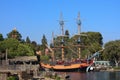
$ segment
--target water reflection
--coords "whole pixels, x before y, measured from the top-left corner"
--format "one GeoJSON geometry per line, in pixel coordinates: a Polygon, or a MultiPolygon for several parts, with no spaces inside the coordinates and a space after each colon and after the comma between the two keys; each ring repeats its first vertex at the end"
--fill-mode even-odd
{"type": "Polygon", "coordinates": [[[66,74],[70,75],[71,79],[72,80],[119,80],[120,79],[120,75],[119,77],[120,73],[120,72],[88,72],[86,73],[74,72],[75,73],[71,72],[66,74]]]}

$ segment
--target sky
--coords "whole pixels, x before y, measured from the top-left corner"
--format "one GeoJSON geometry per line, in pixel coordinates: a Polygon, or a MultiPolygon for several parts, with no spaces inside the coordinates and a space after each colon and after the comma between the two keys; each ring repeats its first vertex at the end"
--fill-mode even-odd
{"type": "Polygon", "coordinates": [[[0,33],[2,33],[4,37],[5,38],[6,38],[8,33],[10,32],[15,28],[17,29],[22,36],[22,39],[26,39],[26,38],[28,35],[31,41],[35,41],[39,44],[41,44],[41,40],[43,36],[43,33],[46,37],[48,42],[50,42],[52,39],[52,32],[54,32],[55,37],[61,33],[59,22],[61,12],[63,14],[63,18],[65,22],[64,27],[65,30],[69,30],[70,36],[72,36],[77,33],[77,28],[76,19],[79,12],[80,12],[80,18],[82,23],[81,26],[81,31],[84,32],[92,31],[95,32],[99,32],[102,34],[104,43],[114,40],[119,40],[120,38],[120,0],[0,0],[0,33]]]}

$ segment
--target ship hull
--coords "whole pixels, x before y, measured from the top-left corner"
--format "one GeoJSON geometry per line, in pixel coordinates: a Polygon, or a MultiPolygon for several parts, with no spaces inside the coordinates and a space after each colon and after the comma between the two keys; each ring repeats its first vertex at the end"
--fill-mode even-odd
{"type": "Polygon", "coordinates": [[[87,67],[92,63],[89,64],[85,63],[74,64],[68,65],[53,65],[41,63],[42,68],[46,69],[47,70],[52,70],[50,71],[54,70],[52,71],[65,72],[85,72],[87,67]]]}
{"type": "Polygon", "coordinates": [[[85,72],[87,67],[81,67],[83,68],[79,68],[67,69],[49,69],[49,70],[53,71],[51,70],[58,72],[85,72]]]}

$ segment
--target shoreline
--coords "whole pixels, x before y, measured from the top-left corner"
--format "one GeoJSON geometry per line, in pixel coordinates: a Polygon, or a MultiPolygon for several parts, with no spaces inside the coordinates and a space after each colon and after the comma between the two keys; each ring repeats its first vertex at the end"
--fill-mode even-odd
{"type": "Polygon", "coordinates": [[[113,69],[101,70],[99,71],[104,71],[113,72],[120,71],[120,69],[116,69],[112,68],[113,69]]]}

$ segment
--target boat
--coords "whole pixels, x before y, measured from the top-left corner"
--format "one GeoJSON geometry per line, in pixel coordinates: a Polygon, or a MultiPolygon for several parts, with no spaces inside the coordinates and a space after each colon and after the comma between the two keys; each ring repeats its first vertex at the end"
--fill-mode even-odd
{"type": "Polygon", "coordinates": [[[91,64],[92,64],[92,60],[90,63],[84,62],[80,63],[76,63],[66,64],[68,65],[64,64],[58,64],[54,65],[41,63],[42,67],[45,67],[43,68],[47,69],[55,71],[64,72],[72,72],[76,71],[74,72],[79,71],[86,71],[87,67],[91,64]]]}
{"type": "MultiPolygon", "coordinates": [[[[93,68],[91,68],[91,66],[94,62],[94,59],[93,58],[98,55],[99,55],[99,51],[94,53],[91,57],[84,59],[79,58],[82,56],[80,56],[81,52],[81,48],[84,46],[80,44],[80,37],[79,37],[77,41],[79,43],[76,45],[74,45],[73,46],[78,47],[78,53],[77,51],[78,55],[78,58],[66,61],[65,59],[65,55],[63,54],[65,54],[64,49],[65,48],[67,47],[68,49],[71,45],[70,44],[67,46],[62,43],[64,43],[63,38],[67,36],[64,35],[64,22],[62,18],[61,19],[59,22],[59,23],[61,27],[61,36],[60,34],[61,40],[61,46],[57,47],[53,46],[55,47],[51,47],[46,44],[46,46],[49,50],[51,52],[51,56],[52,60],[48,63],[47,63],[40,61],[40,67],[45,69],[46,70],[50,70],[63,72],[67,72],[82,71],[86,71],[93,70],[93,68]],[[55,60],[55,54],[54,56],[55,52],[55,48],[60,48],[61,50],[61,60],[55,60]]],[[[86,36],[85,34],[81,34],[80,27],[81,29],[81,25],[80,14],[78,14],[77,20],[78,30],[78,34],[75,35],[79,36],[86,36]]],[[[40,54],[38,51],[37,54],[40,54]]],[[[54,42],[55,41],[51,42],[54,43],[54,42]]]]}
{"type": "Polygon", "coordinates": [[[41,67],[48,70],[48,69],[52,71],[65,72],[84,72],[93,71],[93,67],[92,66],[94,63],[94,59],[93,58],[100,54],[99,51],[95,53],[94,53],[92,57],[89,58],[84,60],[76,59],[75,61],[71,62],[58,61],[54,64],[55,63],[44,63],[42,62],[40,63],[41,67]]]}

